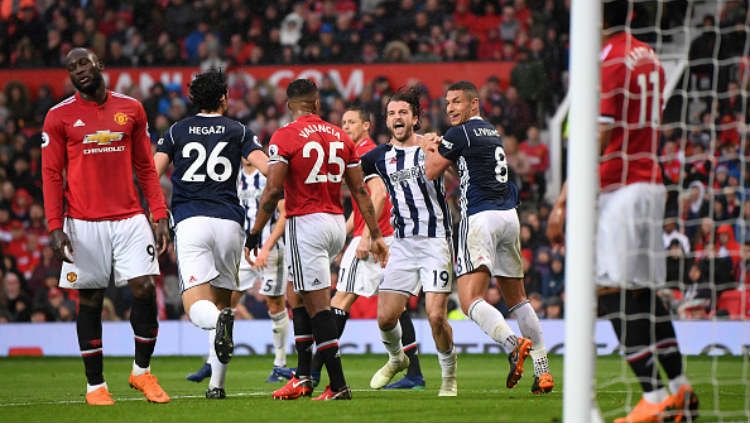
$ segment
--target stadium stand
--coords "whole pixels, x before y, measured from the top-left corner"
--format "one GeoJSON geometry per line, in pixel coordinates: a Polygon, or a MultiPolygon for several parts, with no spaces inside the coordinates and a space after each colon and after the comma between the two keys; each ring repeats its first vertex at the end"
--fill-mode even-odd
{"type": "MultiPolygon", "coordinates": [[[[87,2],[58,1],[39,8],[35,2],[3,2],[0,11],[0,69],[31,69],[60,66],[61,59],[73,46],[90,46],[108,67],[191,66],[196,68],[329,63],[422,63],[487,60],[512,64],[509,85],[491,77],[480,87],[483,115],[503,133],[512,174],[524,194],[520,217],[526,288],[539,315],[558,319],[564,312],[564,248],[544,238],[549,205],[544,202],[549,161],[547,122],[566,90],[569,9],[562,0],[520,0],[499,2],[426,0],[374,1],[221,1],[194,3],[188,0],[132,1],[113,2],[94,0],[87,2]]],[[[731,69],[712,65],[717,36],[722,44],[718,59],[745,54],[745,3],[729,1],[718,16],[709,14],[697,23],[691,43],[689,75],[698,90],[709,85],[718,71],[719,90],[702,98],[703,109],[691,114],[688,128],[670,127],[662,132],[662,161],[666,174],[688,194],[681,196],[682,206],[673,208],[674,228],[664,230],[672,281],[678,282],[668,294],[671,305],[684,319],[720,315],[743,318],[735,305],[750,286],[750,184],[747,94],[748,61],[731,69]]],[[[56,288],[59,266],[49,247],[41,202],[40,155],[40,127],[47,110],[70,93],[54,93],[50,86],[42,86],[32,92],[22,81],[10,81],[0,90],[0,321],[71,321],[76,313],[76,292],[56,288]]],[[[247,123],[266,143],[275,129],[288,122],[283,92],[266,81],[235,81],[230,88],[230,116],[247,123]]],[[[193,111],[182,85],[157,83],[144,96],[134,84],[123,91],[141,100],[147,112],[154,142],[173,123],[193,111]]],[[[182,314],[173,252],[159,258],[163,275],[159,282],[160,319],[180,319],[182,314]]],[[[387,78],[377,78],[365,85],[357,101],[382,119],[381,99],[396,89],[387,78]]],[[[348,100],[328,76],[322,77],[323,116],[336,124],[348,100]]],[[[424,128],[446,129],[440,93],[423,90],[424,128]]],[[[129,290],[110,289],[104,311],[108,319],[127,319],[131,301],[129,290]]],[[[248,294],[237,316],[267,318],[261,300],[248,294]]],[[[384,125],[376,125],[372,138],[381,143],[386,139],[384,125]]],[[[501,298],[491,288],[486,297],[504,312],[501,298]]],[[[372,316],[372,304],[362,303],[357,315],[372,316]]],[[[414,313],[423,313],[423,304],[414,301],[414,313]]],[[[674,14],[664,14],[679,24],[683,20],[674,14]]]]}

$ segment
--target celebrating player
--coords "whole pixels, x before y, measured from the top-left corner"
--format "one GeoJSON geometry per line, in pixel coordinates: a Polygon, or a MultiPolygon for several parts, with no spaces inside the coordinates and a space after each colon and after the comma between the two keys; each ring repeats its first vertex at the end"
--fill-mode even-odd
{"type": "MultiPolygon", "coordinates": [[[[658,161],[659,129],[661,118],[661,98],[665,82],[663,69],[653,49],[624,30],[628,15],[628,2],[619,0],[604,3],[599,142],[601,155],[599,167],[600,183],[596,248],[596,281],[598,288],[600,312],[608,316],[625,351],[627,361],[641,384],[644,396],[627,416],[614,420],[619,423],[634,422],[683,421],[697,416],[698,400],[683,372],[682,360],[669,312],[654,291],[665,285],[666,271],[662,233],[666,194],[658,161]],[[670,396],[661,379],[654,354],[669,378],[670,396]]],[[[562,239],[566,185],[550,216],[547,235],[552,239],[562,239]]]]}
{"type": "Polygon", "coordinates": [[[533,358],[535,377],[531,390],[534,394],[548,393],[554,388],[554,382],[550,372],[539,320],[525,293],[520,246],[520,226],[516,207],[518,203],[518,188],[508,178],[508,168],[500,136],[493,126],[481,118],[479,111],[479,97],[476,87],[468,81],[460,81],[449,86],[446,93],[446,109],[451,127],[441,139],[434,134],[426,136],[428,147],[426,169],[428,178],[437,178],[454,162],[461,182],[459,203],[461,211],[458,239],[458,253],[456,263],[459,298],[463,311],[491,337],[509,352],[510,369],[506,382],[507,388],[513,388],[522,375],[525,358],[530,353],[533,358]],[[491,276],[498,277],[503,297],[513,317],[517,319],[522,334],[531,339],[517,338],[505,321],[501,313],[483,299],[491,276]]]}
{"type": "Polygon", "coordinates": [[[401,89],[388,100],[386,107],[386,123],[391,135],[391,144],[381,145],[363,156],[362,162],[366,177],[379,176],[387,186],[393,206],[393,219],[395,230],[391,258],[387,264],[379,290],[378,307],[378,322],[383,343],[389,354],[389,361],[373,375],[370,385],[373,389],[380,389],[387,385],[394,375],[408,367],[409,359],[402,349],[402,329],[398,319],[405,309],[410,295],[417,295],[422,288],[426,294],[426,309],[442,372],[442,381],[438,396],[457,396],[456,367],[456,352],[453,344],[452,329],[447,320],[447,304],[453,281],[453,259],[450,235],[451,221],[446,203],[442,178],[433,182],[427,181],[424,175],[424,154],[418,143],[417,129],[420,115],[419,94],[411,89],[401,89]]]}
{"type": "Polygon", "coordinates": [[[77,334],[87,380],[86,402],[91,405],[114,405],[103,375],[101,314],[105,288],[112,276],[117,287],[128,285],[134,296],[130,319],[135,337],[135,358],[129,380],[130,386],[141,391],[150,402],[169,403],[169,398],[150,371],[150,361],[155,345],[158,329],[155,288],[152,276],[159,275],[157,255],[165,251],[169,241],[167,209],[151,157],[150,142],[145,111],[137,100],[106,89],[102,74],[103,64],[90,49],[75,48],[65,57],[65,64],[76,93],[50,109],[45,119],[43,132],[42,168],[44,203],[52,249],[63,260],[60,287],[79,290],[80,301],[77,322],[77,334]],[[133,180],[133,170],[148,202],[151,216],[156,222],[157,248],[149,220],[142,209],[133,180]],[[67,203],[67,212],[63,213],[63,197],[67,203]]]}
{"type": "MultiPolygon", "coordinates": [[[[338,324],[339,338],[342,334],[352,305],[360,295],[369,297],[377,293],[378,287],[383,277],[383,268],[369,255],[370,235],[359,209],[354,205],[352,213],[347,221],[347,233],[352,233],[353,237],[343,255],[336,292],[331,301],[331,307],[338,324]]],[[[407,374],[403,379],[385,387],[387,389],[404,389],[421,388],[425,386],[418,359],[415,332],[409,313],[405,310],[399,319],[402,329],[402,342],[405,352],[410,359],[407,374]]],[[[355,144],[358,156],[362,156],[376,147],[375,143],[369,137],[371,122],[370,113],[360,107],[349,107],[342,117],[342,128],[350,137],[355,144]]],[[[392,206],[388,197],[387,191],[381,179],[372,175],[365,178],[366,184],[378,218],[379,226],[388,246],[392,242],[393,228],[390,222],[390,210],[392,206]]],[[[319,375],[322,364],[316,355],[312,370],[313,378],[319,375]]]]}
{"type": "Polygon", "coordinates": [[[227,364],[232,357],[233,347],[232,333],[234,317],[231,307],[231,293],[241,288],[238,273],[242,252],[245,216],[237,195],[237,178],[243,156],[264,173],[267,169],[267,158],[252,131],[240,123],[223,116],[227,108],[227,85],[224,74],[213,69],[196,76],[190,85],[190,97],[201,113],[175,123],[159,141],[154,159],[158,173],[163,175],[170,163],[174,161],[172,207],[175,230],[175,245],[184,308],[192,323],[210,333],[213,338],[214,347],[210,352],[211,377],[206,395],[210,399],[225,399],[224,382],[227,364]]]}
{"type": "MultiPolygon", "coordinates": [[[[245,256],[251,261],[249,253],[259,246],[261,231],[275,210],[283,191],[286,200],[287,222],[286,261],[289,265],[295,291],[300,294],[304,307],[295,307],[295,338],[298,343],[314,341],[328,372],[330,384],[316,400],[338,400],[351,399],[351,392],[346,383],[338,352],[337,325],[330,307],[330,262],[342,249],[345,239],[345,225],[340,194],[342,178],[346,181],[370,231],[371,237],[371,253],[384,265],[387,259],[388,248],[378,227],[374,209],[363,181],[361,167],[352,141],[341,129],[324,121],[319,117],[320,101],[318,90],[314,83],[305,79],[297,79],[287,87],[288,107],[295,121],[275,132],[269,144],[269,175],[254,225],[247,235],[245,256]],[[306,319],[297,318],[306,315],[306,319]]],[[[274,398],[289,399],[312,394],[312,379],[298,368],[297,374],[286,387],[274,393],[274,398]]]]}

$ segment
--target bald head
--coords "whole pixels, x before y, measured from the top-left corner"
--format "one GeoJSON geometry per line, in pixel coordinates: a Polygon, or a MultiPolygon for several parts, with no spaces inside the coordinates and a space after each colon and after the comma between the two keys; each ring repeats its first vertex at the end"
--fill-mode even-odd
{"type": "Polygon", "coordinates": [[[69,73],[70,79],[77,90],[87,97],[94,98],[101,98],[105,94],[104,83],[101,73],[103,69],[103,64],[93,51],[85,48],[74,48],[66,55],[64,64],[69,73]]]}

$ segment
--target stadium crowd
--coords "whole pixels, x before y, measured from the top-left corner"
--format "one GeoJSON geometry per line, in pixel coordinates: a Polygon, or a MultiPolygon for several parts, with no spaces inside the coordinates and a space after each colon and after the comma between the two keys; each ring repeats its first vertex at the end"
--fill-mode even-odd
{"type": "MultiPolygon", "coordinates": [[[[549,153],[544,135],[544,116],[553,110],[563,95],[567,65],[568,7],[564,1],[547,0],[483,1],[287,1],[211,1],[161,0],[153,8],[140,1],[113,2],[94,0],[84,3],[57,1],[37,10],[34,2],[21,1],[18,13],[0,14],[0,67],[60,66],[62,56],[73,46],[91,46],[108,66],[186,65],[200,67],[270,64],[349,62],[432,62],[458,60],[496,60],[517,62],[507,89],[495,78],[489,78],[481,87],[482,114],[501,131],[512,175],[522,192],[521,231],[526,291],[540,317],[562,318],[565,291],[563,246],[549,242],[544,233],[550,206],[545,200],[549,153]]],[[[689,121],[665,125],[661,141],[661,159],[671,197],[664,235],[671,289],[664,292],[675,313],[686,319],[726,314],[719,301],[722,292],[750,286],[750,145],[748,133],[747,81],[738,65],[721,67],[717,95],[702,99],[703,109],[690,114],[689,121]]],[[[60,265],[49,248],[41,197],[41,124],[48,109],[61,99],[44,86],[32,94],[22,82],[10,82],[0,94],[0,321],[70,321],[76,316],[76,291],[57,289],[60,265]]],[[[246,123],[266,142],[275,130],[289,121],[283,92],[262,81],[251,87],[239,78],[230,88],[229,116],[246,123]]],[[[194,112],[181,86],[156,83],[143,99],[136,86],[124,92],[141,100],[146,110],[154,142],[176,121],[194,112]]],[[[160,319],[182,319],[174,250],[159,258],[162,272],[158,292],[160,319]]],[[[372,137],[378,144],[388,141],[381,103],[395,88],[387,78],[376,78],[366,86],[358,101],[376,117],[372,137]]],[[[422,133],[447,128],[441,95],[422,89],[422,133]]],[[[704,21],[705,32],[692,43],[691,59],[712,58],[717,54],[706,46],[711,34],[721,37],[722,46],[738,45],[744,56],[744,41],[730,31],[715,31],[704,21]]],[[[326,76],[320,84],[324,118],[338,125],[347,102],[326,76]]],[[[109,289],[104,309],[105,319],[127,319],[132,299],[128,289],[109,289]]],[[[239,309],[237,318],[267,318],[265,306],[257,293],[248,292],[239,309]]],[[[362,298],[352,307],[351,318],[374,318],[376,301],[362,298]]],[[[720,17],[720,28],[733,27],[737,15],[746,16],[732,7],[720,17]]],[[[486,300],[505,312],[499,289],[494,285],[486,292],[486,300]]],[[[701,84],[706,72],[717,67],[712,62],[706,67],[692,66],[689,75],[701,84]]],[[[415,297],[410,305],[415,313],[423,313],[423,304],[415,297]]],[[[463,318],[455,300],[450,317],[463,318]]],[[[162,184],[169,199],[170,182],[164,177],[162,184]]],[[[455,199],[456,180],[447,187],[455,199]]]]}

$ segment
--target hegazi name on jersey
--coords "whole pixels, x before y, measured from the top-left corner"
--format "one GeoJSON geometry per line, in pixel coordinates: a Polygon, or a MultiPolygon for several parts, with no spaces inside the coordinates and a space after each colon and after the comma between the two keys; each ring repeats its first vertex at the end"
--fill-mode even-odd
{"type": "Polygon", "coordinates": [[[226,129],[225,125],[213,125],[209,126],[188,126],[188,133],[191,135],[220,135],[225,133],[226,129]]]}
{"type": "Polygon", "coordinates": [[[124,132],[113,132],[109,130],[99,130],[92,134],[86,134],[83,140],[83,144],[95,144],[98,146],[91,148],[83,148],[83,155],[125,151],[126,145],[110,146],[113,142],[118,142],[122,140],[124,136],[124,132]]]}

